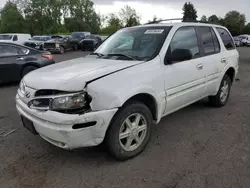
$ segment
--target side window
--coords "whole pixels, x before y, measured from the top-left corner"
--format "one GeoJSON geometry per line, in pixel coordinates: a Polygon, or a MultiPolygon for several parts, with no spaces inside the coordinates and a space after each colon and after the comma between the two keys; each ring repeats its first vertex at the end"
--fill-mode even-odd
{"type": "Polygon", "coordinates": [[[231,37],[227,30],[226,30],[222,28],[216,28],[221,37],[222,40],[226,49],[228,50],[235,49],[235,45],[232,38],[231,37]]]}
{"type": "Polygon", "coordinates": [[[212,33],[210,29],[210,27],[198,27],[199,32],[201,37],[201,41],[204,54],[207,55],[215,53],[215,49],[214,44],[212,33]]]}
{"type": "Polygon", "coordinates": [[[211,28],[213,38],[215,50],[218,54],[220,51],[220,45],[217,37],[215,33],[214,29],[211,28]]]}
{"type": "Polygon", "coordinates": [[[19,55],[20,55],[20,53],[17,48],[13,46],[9,46],[1,45],[0,48],[0,57],[12,56],[19,55]]]}
{"type": "Polygon", "coordinates": [[[184,55],[185,57],[186,55],[186,60],[193,59],[200,56],[198,41],[195,29],[194,27],[188,27],[183,27],[179,28],[173,37],[169,47],[168,51],[171,55],[172,60],[174,56],[174,59],[176,59],[171,61],[176,62],[177,62],[185,60],[184,55]],[[177,60],[176,57],[178,58],[178,56],[182,57],[181,60],[177,60]]]}
{"type": "Polygon", "coordinates": [[[18,41],[18,39],[17,35],[14,35],[13,40],[14,41],[18,41]]]}

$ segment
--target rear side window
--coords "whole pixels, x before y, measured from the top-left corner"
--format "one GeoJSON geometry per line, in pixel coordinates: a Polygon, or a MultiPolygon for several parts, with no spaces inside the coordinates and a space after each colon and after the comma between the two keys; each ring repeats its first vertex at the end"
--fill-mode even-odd
{"type": "Polygon", "coordinates": [[[215,50],[216,52],[220,52],[220,44],[216,35],[214,29],[211,28],[211,30],[213,38],[215,50]]]}
{"type": "Polygon", "coordinates": [[[220,51],[219,44],[218,40],[212,28],[210,27],[199,27],[197,28],[200,36],[201,45],[204,55],[209,55],[217,53],[220,51]]]}
{"type": "Polygon", "coordinates": [[[222,28],[216,28],[221,37],[222,40],[226,49],[229,50],[235,49],[235,45],[232,38],[228,32],[228,31],[222,28]]]}

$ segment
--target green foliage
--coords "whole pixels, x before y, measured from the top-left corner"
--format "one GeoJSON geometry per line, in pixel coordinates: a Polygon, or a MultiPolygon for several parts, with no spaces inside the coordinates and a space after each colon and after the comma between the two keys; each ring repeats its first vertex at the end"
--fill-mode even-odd
{"type": "Polygon", "coordinates": [[[195,9],[193,4],[190,2],[186,2],[184,5],[182,11],[183,9],[183,22],[188,21],[196,21],[197,17],[197,13],[196,9],[195,9]]]}
{"type": "Polygon", "coordinates": [[[121,28],[122,28],[122,24],[120,19],[116,16],[118,15],[113,14],[109,14],[111,15],[107,16],[107,27],[106,27],[101,30],[101,34],[108,35],[115,33],[115,32],[121,28]]]}
{"type": "Polygon", "coordinates": [[[200,21],[203,23],[207,23],[208,21],[206,16],[204,15],[202,16],[200,21]]]}
{"type": "Polygon", "coordinates": [[[124,8],[120,10],[119,14],[121,21],[122,25],[125,27],[130,27],[140,25],[140,17],[137,13],[136,10],[128,6],[125,6],[124,8]]]}
{"type": "Polygon", "coordinates": [[[221,23],[219,21],[219,18],[215,15],[211,15],[208,19],[209,24],[210,23],[217,24],[221,23]]]}
{"type": "Polygon", "coordinates": [[[25,21],[21,13],[18,9],[15,3],[11,2],[12,1],[7,1],[7,2],[1,11],[1,32],[4,33],[19,33],[26,32],[25,23],[25,21]]]}
{"type": "Polygon", "coordinates": [[[235,11],[231,11],[229,12],[225,15],[224,22],[224,26],[225,26],[229,29],[233,36],[238,35],[239,35],[243,32],[245,25],[246,19],[244,14],[240,14],[239,12],[235,11]]]}
{"type": "Polygon", "coordinates": [[[246,34],[250,34],[250,23],[248,23],[244,28],[243,33],[246,34]]]}

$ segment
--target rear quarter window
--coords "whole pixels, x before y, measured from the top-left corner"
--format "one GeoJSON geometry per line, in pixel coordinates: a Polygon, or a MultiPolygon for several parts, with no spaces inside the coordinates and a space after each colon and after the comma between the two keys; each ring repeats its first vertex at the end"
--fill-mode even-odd
{"type": "Polygon", "coordinates": [[[218,28],[218,27],[216,28],[218,32],[219,33],[222,40],[226,49],[229,50],[235,49],[235,45],[233,40],[231,36],[228,31],[222,28],[218,28]]]}

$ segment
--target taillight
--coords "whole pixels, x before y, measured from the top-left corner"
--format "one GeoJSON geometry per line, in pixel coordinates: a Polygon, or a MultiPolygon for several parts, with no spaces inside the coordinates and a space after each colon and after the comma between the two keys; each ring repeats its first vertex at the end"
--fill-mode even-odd
{"type": "Polygon", "coordinates": [[[42,55],[42,57],[49,60],[53,60],[53,56],[51,55],[42,55]]]}

